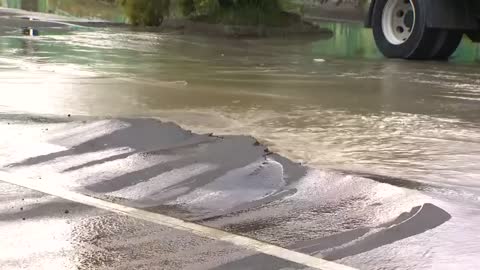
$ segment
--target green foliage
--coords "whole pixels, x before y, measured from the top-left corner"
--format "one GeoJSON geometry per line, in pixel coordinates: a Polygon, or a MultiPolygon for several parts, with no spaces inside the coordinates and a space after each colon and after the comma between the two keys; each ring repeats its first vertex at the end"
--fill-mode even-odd
{"type": "Polygon", "coordinates": [[[217,0],[193,0],[196,8],[196,11],[194,15],[198,16],[205,15],[209,15],[214,13],[217,12],[220,7],[219,5],[219,1],[217,0]]]}
{"type": "Polygon", "coordinates": [[[187,16],[191,15],[191,14],[195,13],[196,9],[195,2],[194,0],[181,0],[180,3],[180,8],[182,12],[182,15],[187,16]]]}
{"type": "Polygon", "coordinates": [[[211,23],[218,23],[234,25],[257,25],[280,26],[287,26],[300,21],[300,18],[296,15],[285,12],[283,10],[280,0],[192,0],[196,10],[190,14],[193,19],[211,23]]]}
{"type": "Polygon", "coordinates": [[[221,7],[221,11],[217,15],[221,21],[229,24],[250,25],[262,25],[281,26],[290,24],[289,17],[282,10],[277,0],[271,0],[267,1],[261,0],[234,0],[225,2],[230,4],[225,4],[221,7]]]}
{"type": "Polygon", "coordinates": [[[157,26],[161,25],[163,21],[164,17],[168,15],[170,7],[170,0],[119,0],[119,2],[124,9],[127,16],[132,24],[136,25],[157,26]]]}
{"type": "Polygon", "coordinates": [[[280,2],[286,0],[175,0],[118,0],[123,7],[127,16],[132,24],[141,25],[157,26],[162,23],[164,16],[167,16],[170,8],[170,2],[174,3],[182,15],[193,20],[211,23],[220,23],[234,25],[257,25],[280,26],[286,26],[300,22],[300,16],[290,13],[284,12],[280,2]]]}

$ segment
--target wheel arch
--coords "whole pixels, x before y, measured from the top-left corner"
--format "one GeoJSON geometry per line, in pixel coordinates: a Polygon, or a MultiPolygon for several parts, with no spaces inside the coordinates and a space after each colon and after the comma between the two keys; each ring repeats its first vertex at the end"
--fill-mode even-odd
{"type": "MultiPolygon", "coordinates": [[[[431,10],[427,15],[427,23],[428,27],[432,28],[453,30],[474,31],[480,29],[479,24],[476,18],[475,10],[473,0],[416,0],[418,1],[422,1],[427,10],[431,10]]],[[[373,21],[373,11],[375,6],[378,1],[376,0],[371,0],[371,1],[365,22],[365,27],[371,28],[373,21]]]]}

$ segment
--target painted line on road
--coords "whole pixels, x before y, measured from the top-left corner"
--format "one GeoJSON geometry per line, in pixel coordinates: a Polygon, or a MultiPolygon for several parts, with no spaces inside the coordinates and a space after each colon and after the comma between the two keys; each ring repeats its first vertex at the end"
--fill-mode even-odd
{"type": "Polygon", "coordinates": [[[12,179],[12,175],[0,171],[0,181],[54,196],[78,203],[139,219],[200,236],[216,240],[227,242],[239,247],[265,254],[298,264],[317,269],[326,270],[356,270],[353,268],[287,249],[246,237],[234,234],[217,229],[193,223],[188,222],[168,216],[122,205],[106,201],[79,193],[48,185],[30,180],[5,180],[12,179]]]}

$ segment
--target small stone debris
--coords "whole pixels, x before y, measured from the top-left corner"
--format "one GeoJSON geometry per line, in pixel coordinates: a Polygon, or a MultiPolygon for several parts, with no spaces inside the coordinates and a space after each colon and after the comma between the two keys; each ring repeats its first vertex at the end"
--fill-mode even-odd
{"type": "Polygon", "coordinates": [[[253,145],[256,146],[260,146],[260,142],[256,141],[255,141],[253,145]]]}
{"type": "Polygon", "coordinates": [[[22,218],[23,221],[27,220],[25,219],[27,218],[22,218]]]}
{"type": "Polygon", "coordinates": [[[35,20],[39,20],[32,17],[23,16],[21,17],[20,18],[20,19],[32,21],[35,20]]]}
{"type": "Polygon", "coordinates": [[[69,214],[71,212],[69,210],[65,210],[64,212],[65,214],[69,214]]]}
{"type": "Polygon", "coordinates": [[[21,206],[20,211],[23,211],[25,209],[22,207],[21,206]]]}
{"type": "Polygon", "coordinates": [[[39,36],[39,31],[40,30],[29,27],[23,27],[22,30],[22,34],[26,36],[39,36]]]}
{"type": "Polygon", "coordinates": [[[66,116],[70,118],[71,116],[71,114],[69,114],[66,116]]]}
{"type": "Polygon", "coordinates": [[[224,139],[224,137],[223,136],[219,136],[212,133],[208,133],[210,134],[206,134],[210,137],[220,139],[224,139]]]}

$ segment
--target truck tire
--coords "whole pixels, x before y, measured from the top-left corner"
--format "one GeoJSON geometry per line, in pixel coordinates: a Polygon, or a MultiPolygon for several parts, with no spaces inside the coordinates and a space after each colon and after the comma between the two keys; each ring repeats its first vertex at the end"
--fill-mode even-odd
{"type": "Polygon", "coordinates": [[[437,60],[448,60],[453,53],[455,52],[462,40],[463,35],[463,31],[451,30],[443,30],[440,34],[437,41],[436,45],[432,51],[433,53],[431,58],[437,60]]]}
{"type": "MultiPolygon", "coordinates": [[[[425,1],[417,0],[376,0],[373,8],[372,19],[372,25],[374,38],[378,48],[386,57],[391,58],[416,59],[431,59],[434,53],[432,52],[440,38],[442,30],[428,28],[426,20],[427,16],[427,7],[424,5],[425,1]]],[[[443,52],[439,47],[438,52],[443,52]]]]}

